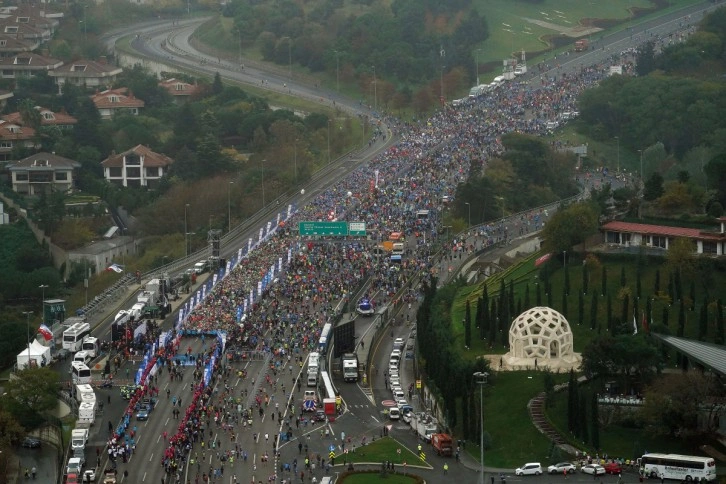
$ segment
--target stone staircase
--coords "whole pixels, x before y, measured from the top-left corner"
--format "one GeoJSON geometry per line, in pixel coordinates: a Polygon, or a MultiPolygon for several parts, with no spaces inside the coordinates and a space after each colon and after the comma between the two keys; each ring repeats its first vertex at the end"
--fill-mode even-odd
{"type": "Polygon", "coordinates": [[[567,441],[547,420],[544,410],[546,399],[546,392],[541,392],[528,402],[528,411],[531,419],[536,428],[551,441],[558,446],[567,446],[567,441]]]}

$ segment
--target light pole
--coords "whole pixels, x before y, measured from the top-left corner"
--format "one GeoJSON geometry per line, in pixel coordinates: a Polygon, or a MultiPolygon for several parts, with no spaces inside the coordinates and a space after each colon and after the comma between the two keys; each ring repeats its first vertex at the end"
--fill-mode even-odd
{"type": "Polygon", "coordinates": [[[475,382],[479,385],[480,389],[480,460],[480,465],[481,467],[479,479],[479,484],[485,484],[484,475],[484,428],[483,419],[484,415],[483,406],[483,387],[487,382],[489,374],[486,372],[475,372],[473,375],[475,382]]]}
{"type": "Polygon", "coordinates": [[[34,314],[33,313],[32,311],[26,311],[22,313],[22,314],[26,315],[27,335],[27,342],[28,358],[27,367],[30,368],[30,361],[31,357],[30,348],[30,315],[34,314]]]}
{"type": "Polygon", "coordinates": [[[339,92],[339,53],[336,49],[335,51],[336,59],[336,91],[339,92]]]}
{"type": "Polygon", "coordinates": [[[49,287],[49,286],[44,284],[37,286],[41,289],[42,293],[41,308],[41,312],[42,324],[45,324],[44,315],[45,314],[44,309],[44,302],[45,300],[44,295],[45,289],[49,287]]]}
{"type": "Polygon", "coordinates": [[[298,141],[297,137],[294,142],[294,179],[296,185],[297,183],[297,153],[296,146],[298,141]]]}
{"type": "Polygon", "coordinates": [[[262,170],[261,171],[262,191],[262,202],[263,209],[266,205],[265,200],[265,195],[264,174],[264,167],[266,160],[267,159],[263,159],[261,165],[262,170]]]}
{"type": "Polygon", "coordinates": [[[615,136],[615,140],[617,141],[617,171],[618,175],[620,171],[620,158],[619,141],[619,137],[617,136],[615,136]]]}
{"type": "Polygon", "coordinates": [[[328,119],[327,128],[327,149],[328,159],[328,163],[329,165],[331,160],[330,143],[330,131],[331,121],[332,120],[328,119]]]}
{"type": "Polygon", "coordinates": [[[188,236],[189,234],[187,224],[187,209],[189,208],[190,204],[186,203],[188,204],[185,204],[184,215],[184,220],[185,242],[185,256],[189,256],[189,247],[188,236]]]}
{"type": "Polygon", "coordinates": [[[372,66],[374,78],[373,84],[374,82],[374,111],[378,112],[377,111],[377,85],[376,70],[375,66],[372,66]]]}
{"type": "Polygon", "coordinates": [[[187,247],[188,247],[187,254],[188,257],[189,253],[190,252],[191,252],[190,242],[188,241],[188,237],[191,236],[196,235],[196,233],[194,232],[188,232],[184,235],[186,235],[188,244],[187,247]]]}
{"type": "Polygon", "coordinates": [[[234,181],[230,181],[228,185],[228,232],[231,231],[231,188],[234,183],[234,181]]]}
{"type": "Polygon", "coordinates": [[[468,210],[468,228],[472,227],[471,226],[471,207],[470,202],[466,202],[465,205],[467,206],[468,210]]]}
{"type": "Polygon", "coordinates": [[[477,86],[480,85],[479,70],[478,53],[482,50],[480,49],[476,49],[475,52],[476,75],[476,82],[477,86]]]}

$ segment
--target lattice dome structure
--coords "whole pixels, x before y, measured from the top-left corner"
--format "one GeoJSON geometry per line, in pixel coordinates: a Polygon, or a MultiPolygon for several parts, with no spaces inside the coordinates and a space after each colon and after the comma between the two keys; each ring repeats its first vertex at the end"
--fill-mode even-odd
{"type": "MultiPolygon", "coordinates": [[[[569,359],[573,357],[573,338],[569,323],[563,315],[554,309],[539,306],[529,309],[518,316],[513,322],[509,331],[509,342],[510,350],[508,355],[515,358],[550,360],[555,359],[569,359]]],[[[548,364],[547,360],[541,363],[548,364]]]]}

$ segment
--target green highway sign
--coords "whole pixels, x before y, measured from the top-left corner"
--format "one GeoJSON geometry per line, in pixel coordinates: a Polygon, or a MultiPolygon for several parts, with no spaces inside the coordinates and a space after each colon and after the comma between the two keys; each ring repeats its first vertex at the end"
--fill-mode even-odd
{"type": "Polygon", "coordinates": [[[328,222],[304,221],[299,223],[299,235],[304,236],[348,236],[348,223],[344,221],[328,222]]]}
{"type": "Polygon", "coordinates": [[[349,222],[349,236],[366,236],[366,226],[365,222],[349,222]]]}
{"type": "Polygon", "coordinates": [[[352,222],[338,221],[330,222],[308,221],[299,222],[299,235],[304,236],[366,236],[366,222],[352,222]]]}

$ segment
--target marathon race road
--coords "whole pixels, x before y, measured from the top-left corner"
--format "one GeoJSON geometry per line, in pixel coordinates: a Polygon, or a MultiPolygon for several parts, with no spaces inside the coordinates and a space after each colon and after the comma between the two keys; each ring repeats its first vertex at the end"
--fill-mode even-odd
{"type": "MultiPolygon", "coordinates": [[[[339,453],[345,443],[362,444],[365,437],[378,436],[385,418],[379,402],[388,395],[382,370],[367,384],[335,383],[345,402],[335,422],[312,422],[315,413],[304,412],[301,406],[306,385],[300,379],[309,350],[316,349],[322,325],[336,320],[359,289],[372,299],[379,313],[389,310],[393,321],[391,336],[411,341],[415,308],[423,284],[448,277],[475,251],[517,239],[540,230],[551,211],[536,209],[478,226],[449,240],[442,240],[440,214],[460,183],[502,150],[499,139],[505,132],[546,133],[546,122],[564,111],[575,111],[578,94],[608,75],[611,60],[630,68],[634,56],[630,49],[653,34],[670,39],[668,30],[686,35],[705,5],[636,26],[630,31],[599,40],[591,51],[559,61],[533,75],[531,85],[514,82],[488,95],[436,113],[426,123],[406,125],[388,117],[382,117],[400,142],[389,148],[382,143],[394,137],[383,133],[371,148],[375,155],[341,163],[329,172],[320,186],[301,195],[284,227],[273,227],[230,271],[220,270],[216,284],[191,310],[168,317],[162,330],[174,328],[157,353],[157,366],[149,365],[133,400],[158,399],[146,421],[138,420],[136,410],[121,427],[111,407],[124,404],[117,388],[99,390],[102,398],[112,398],[97,432],[105,435],[109,421],[116,434],[107,436],[100,464],[115,460],[120,482],[296,482],[318,480],[343,469],[338,461],[329,471],[328,451],[339,453]],[[291,229],[301,220],[335,220],[364,221],[377,240],[304,239],[291,229]],[[405,233],[406,249],[401,263],[373,254],[372,247],[393,232],[405,233]],[[416,218],[417,210],[429,210],[427,218],[416,218]],[[122,456],[119,449],[126,442],[131,451],[122,456]],[[175,368],[179,376],[171,379],[169,368],[175,368]],[[436,252],[443,242],[444,252],[436,252]]],[[[194,51],[188,45],[189,26],[149,26],[133,45],[152,57],[162,55],[165,62],[252,83],[258,75],[280,90],[371,115],[365,107],[297,81],[219,60],[194,51]]],[[[443,459],[431,455],[419,471],[427,480],[442,479],[443,459]]],[[[476,466],[452,465],[448,478],[471,482],[476,466]]],[[[392,343],[384,337],[370,364],[383,368],[392,343]]],[[[396,423],[396,437],[413,448],[417,441],[403,423],[396,423]]],[[[231,256],[257,232],[257,226],[225,247],[231,256]]],[[[358,345],[374,321],[357,317],[358,345]]],[[[423,403],[410,394],[412,404],[423,411],[423,403]]],[[[590,185],[601,179],[600,174],[591,174],[590,185]]],[[[403,360],[404,375],[412,361],[403,360]]]]}

